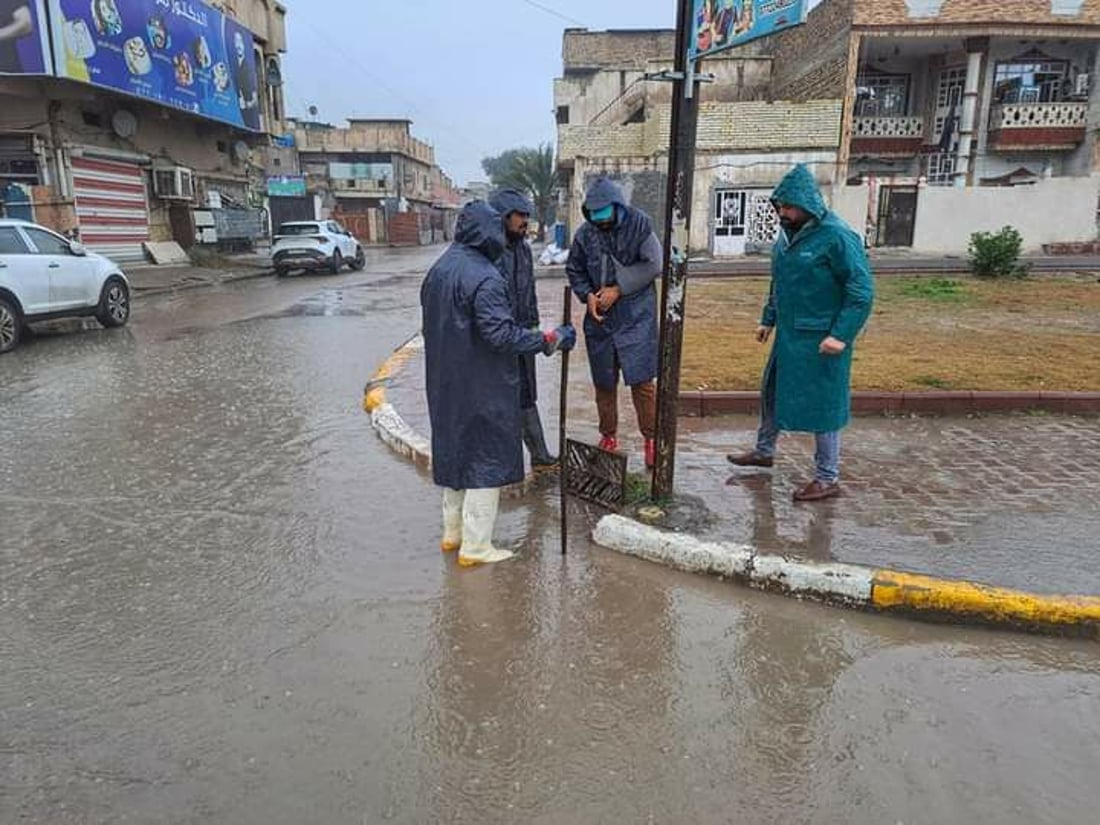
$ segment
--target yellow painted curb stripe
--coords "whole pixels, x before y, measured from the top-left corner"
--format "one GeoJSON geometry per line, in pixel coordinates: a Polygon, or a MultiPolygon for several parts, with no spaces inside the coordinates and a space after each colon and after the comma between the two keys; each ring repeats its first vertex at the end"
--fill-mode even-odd
{"type": "Polygon", "coordinates": [[[874,576],[872,591],[872,604],[876,609],[926,611],[965,616],[980,616],[992,622],[1032,625],[1067,625],[1100,624],[1100,598],[1083,596],[1044,596],[966,582],[949,581],[926,576],[880,569],[874,576]]]}
{"type": "Polygon", "coordinates": [[[386,386],[388,382],[408,361],[414,354],[413,348],[405,345],[390,356],[378,369],[366,385],[363,404],[364,411],[368,414],[386,404],[386,386]]]}

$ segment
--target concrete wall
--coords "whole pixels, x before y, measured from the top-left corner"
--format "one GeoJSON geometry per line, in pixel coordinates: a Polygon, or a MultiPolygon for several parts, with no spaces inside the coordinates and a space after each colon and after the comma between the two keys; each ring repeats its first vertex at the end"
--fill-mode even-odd
{"type": "MultiPolygon", "coordinates": [[[[1055,7],[1063,5],[1055,0],[875,0],[875,2],[860,2],[855,4],[855,21],[857,25],[877,26],[906,25],[941,26],[946,23],[974,23],[1001,22],[1011,24],[1096,24],[1100,19],[1100,0],[1083,0],[1076,14],[1055,14],[1055,7]]],[[[825,0],[830,3],[838,0],[825,0]]]]}
{"type": "Polygon", "coordinates": [[[1044,243],[1083,242],[1097,240],[1096,212],[1100,188],[1100,177],[1054,179],[1042,181],[1032,186],[1012,187],[981,187],[962,189],[947,187],[922,187],[918,197],[914,251],[930,253],[965,253],[972,233],[979,231],[996,231],[1009,224],[1023,234],[1025,251],[1039,251],[1044,243]]]}
{"type": "Polygon", "coordinates": [[[826,98],[843,98],[845,94],[854,0],[827,0],[811,12],[804,25],[784,32],[767,39],[762,44],[774,57],[773,78],[771,92],[773,99],[802,101],[826,98]]]}

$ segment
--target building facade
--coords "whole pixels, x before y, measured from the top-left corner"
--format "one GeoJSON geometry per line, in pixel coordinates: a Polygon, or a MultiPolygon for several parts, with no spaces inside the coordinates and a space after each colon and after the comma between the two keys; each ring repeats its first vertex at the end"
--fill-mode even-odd
{"type": "Polygon", "coordinates": [[[155,0],[104,0],[93,4],[56,0],[27,0],[32,19],[6,51],[0,48],[0,178],[3,182],[5,211],[80,238],[87,246],[123,261],[143,260],[145,242],[176,240],[186,247],[197,242],[247,244],[265,232],[264,200],[268,173],[294,172],[295,154],[272,138],[283,134],[284,108],[281,85],[281,55],[286,51],[285,8],[276,0],[235,0],[207,5],[198,0],[169,4],[155,0]]]}
{"type": "Polygon", "coordinates": [[[434,147],[412,135],[411,121],[404,119],[349,119],[347,127],[339,128],[329,124],[301,121],[292,124],[301,166],[310,192],[317,196],[322,214],[316,217],[333,217],[342,221],[361,239],[371,243],[422,244],[452,240],[457,210],[461,203],[461,196],[450,179],[436,163],[434,147]]]}
{"type": "MultiPolygon", "coordinates": [[[[927,253],[965,253],[972,233],[1015,225],[1030,251],[1095,243],[1100,189],[1100,82],[1100,0],[825,0],[811,12],[805,24],[705,61],[700,70],[716,74],[716,82],[704,88],[700,112],[692,252],[723,256],[766,248],[777,230],[766,196],[784,170],[797,161],[810,164],[835,209],[876,247],[908,247],[927,253]]],[[[657,215],[663,210],[669,110],[667,85],[641,79],[671,64],[672,32],[588,32],[567,29],[564,42],[564,74],[555,84],[561,175],[572,226],[577,226],[582,188],[597,173],[621,176],[643,207],[657,215]]]]}

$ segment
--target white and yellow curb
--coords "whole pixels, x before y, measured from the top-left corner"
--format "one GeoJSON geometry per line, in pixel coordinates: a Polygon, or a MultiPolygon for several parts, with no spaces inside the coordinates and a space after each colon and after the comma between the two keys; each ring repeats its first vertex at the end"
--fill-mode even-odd
{"type": "MultiPolygon", "coordinates": [[[[364,390],[363,407],[380,439],[392,450],[425,471],[431,471],[431,440],[419,433],[407,423],[393,405],[388,401],[387,392],[390,382],[399,375],[412,359],[423,352],[424,344],[422,336],[418,333],[399,347],[378,369],[368,382],[364,390]]],[[[537,476],[529,475],[524,481],[504,489],[502,494],[507,498],[516,498],[524,496],[537,485],[537,476]]]]}
{"type": "Polygon", "coordinates": [[[753,587],[825,603],[949,622],[1008,627],[1035,632],[1100,638],[1100,597],[1086,596],[1039,595],[979,584],[848,564],[819,563],[759,554],[747,546],[705,542],[689,535],[666,532],[617,515],[603,517],[593,533],[594,542],[608,549],[689,572],[708,574],[744,582],[753,587]]]}

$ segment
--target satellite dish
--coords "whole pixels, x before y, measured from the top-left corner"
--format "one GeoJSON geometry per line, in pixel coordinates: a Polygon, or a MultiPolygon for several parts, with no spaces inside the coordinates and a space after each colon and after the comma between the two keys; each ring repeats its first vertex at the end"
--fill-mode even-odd
{"type": "Polygon", "coordinates": [[[119,109],[112,115],[112,129],[117,136],[124,139],[131,138],[137,133],[138,123],[136,116],[127,110],[119,109]]]}
{"type": "Polygon", "coordinates": [[[239,140],[232,145],[232,157],[235,163],[243,163],[249,160],[251,156],[251,150],[246,142],[239,140]]]}
{"type": "Polygon", "coordinates": [[[308,107],[308,112],[310,116],[315,118],[318,114],[319,111],[317,107],[313,105],[308,107]]]}

